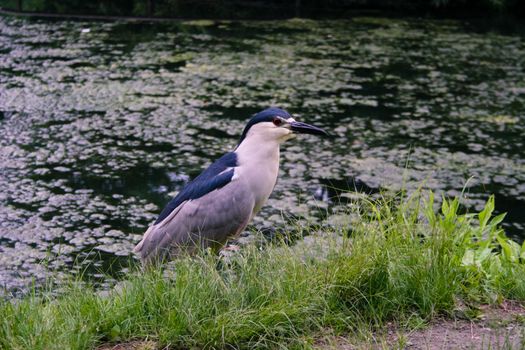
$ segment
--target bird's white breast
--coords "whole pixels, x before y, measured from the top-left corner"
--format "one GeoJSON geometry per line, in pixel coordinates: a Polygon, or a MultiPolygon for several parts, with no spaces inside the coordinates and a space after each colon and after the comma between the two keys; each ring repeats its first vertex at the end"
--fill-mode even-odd
{"type": "Polygon", "coordinates": [[[252,214],[257,213],[267,200],[272,192],[276,183],[279,169],[279,143],[266,140],[260,140],[255,137],[243,141],[235,151],[238,158],[238,167],[235,168],[235,175],[236,181],[240,181],[250,188],[255,197],[255,207],[252,214]]]}

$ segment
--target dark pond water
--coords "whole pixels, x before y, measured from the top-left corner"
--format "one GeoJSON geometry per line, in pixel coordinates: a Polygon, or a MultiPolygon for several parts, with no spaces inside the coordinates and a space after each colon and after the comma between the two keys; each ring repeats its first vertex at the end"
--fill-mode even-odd
{"type": "Polygon", "coordinates": [[[231,23],[194,22],[162,25],[120,23],[31,21],[0,17],[0,285],[10,291],[21,290],[51,274],[65,275],[87,268],[86,276],[110,283],[106,271],[117,271],[129,262],[131,249],[173,193],[225,151],[233,148],[249,115],[274,104],[288,109],[302,119],[330,130],[334,139],[301,138],[284,145],[280,178],[272,198],[253,224],[255,228],[285,227],[288,214],[313,222],[337,220],[337,207],[327,199],[335,193],[330,186],[349,191],[357,187],[373,193],[381,189],[415,188],[419,185],[453,197],[466,186],[465,206],[477,210],[491,193],[496,193],[498,211],[509,211],[505,224],[508,233],[520,240],[525,231],[525,43],[521,35],[479,30],[465,23],[357,18],[345,21],[291,21],[231,23]]]}

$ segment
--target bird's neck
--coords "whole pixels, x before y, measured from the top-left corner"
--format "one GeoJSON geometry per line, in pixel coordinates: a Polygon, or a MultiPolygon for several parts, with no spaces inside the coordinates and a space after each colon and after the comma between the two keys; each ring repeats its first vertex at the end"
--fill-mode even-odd
{"type": "Polygon", "coordinates": [[[262,137],[254,136],[244,140],[235,150],[239,158],[239,163],[242,165],[255,165],[259,167],[265,166],[272,167],[277,167],[278,171],[279,161],[279,142],[275,140],[269,140],[262,137]]]}

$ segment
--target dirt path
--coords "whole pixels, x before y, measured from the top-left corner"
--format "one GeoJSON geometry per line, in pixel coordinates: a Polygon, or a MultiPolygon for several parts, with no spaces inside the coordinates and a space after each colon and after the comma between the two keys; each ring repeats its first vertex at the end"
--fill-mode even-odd
{"type": "Polygon", "coordinates": [[[475,321],[464,320],[437,320],[431,324],[428,328],[416,331],[406,335],[406,349],[517,349],[525,349],[525,309],[519,305],[507,302],[496,308],[492,307],[481,308],[479,320],[475,321]]]}
{"type": "Polygon", "coordinates": [[[479,317],[474,321],[458,318],[454,320],[448,319],[437,319],[422,328],[411,331],[400,330],[391,324],[386,335],[380,335],[368,343],[358,342],[352,342],[349,338],[341,337],[326,337],[318,345],[318,349],[340,349],[344,350],[363,349],[423,349],[427,350],[460,349],[525,349],[525,308],[517,303],[505,302],[500,307],[482,307],[479,311],[479,317]]]}

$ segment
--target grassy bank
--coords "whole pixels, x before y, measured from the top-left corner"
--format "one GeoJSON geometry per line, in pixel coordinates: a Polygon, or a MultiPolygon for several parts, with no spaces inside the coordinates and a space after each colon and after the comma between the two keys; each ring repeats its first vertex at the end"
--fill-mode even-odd
{"type": "Polygon", "coordinates": [[[104,297],[91,289],[73,284],[62,296],[54,298],[34,295],[15,302],[0,301],[0,349],[88,349],[104,343],[143,339],[154,340],[158,346],[168,346],[172,348],[310,348],[317,334],[328,331],[365,338],[391,321],[410,327],[414,322],[421,323],[440,315],[452,315],[460,305],[465,314],[475,314],[477,306],[484,303],[497,303],[505,299],[525,301],[525,249],[507,239],[498,227],[503,216],[491,217],[495,202],[491,197],[482,213],[458,215],[459,199],[446,200],[436,214],[432,194],[404,199],[361,200],[345,216],[347,223],[340,227],[320,230],[292,247],[276,244],[263,250],[248,245],[227,260],[204,254],[197,257],[182,259],[175,264],[176,273],[167,273],[159,270],[132,274],[121,287],[104,297]]]}

